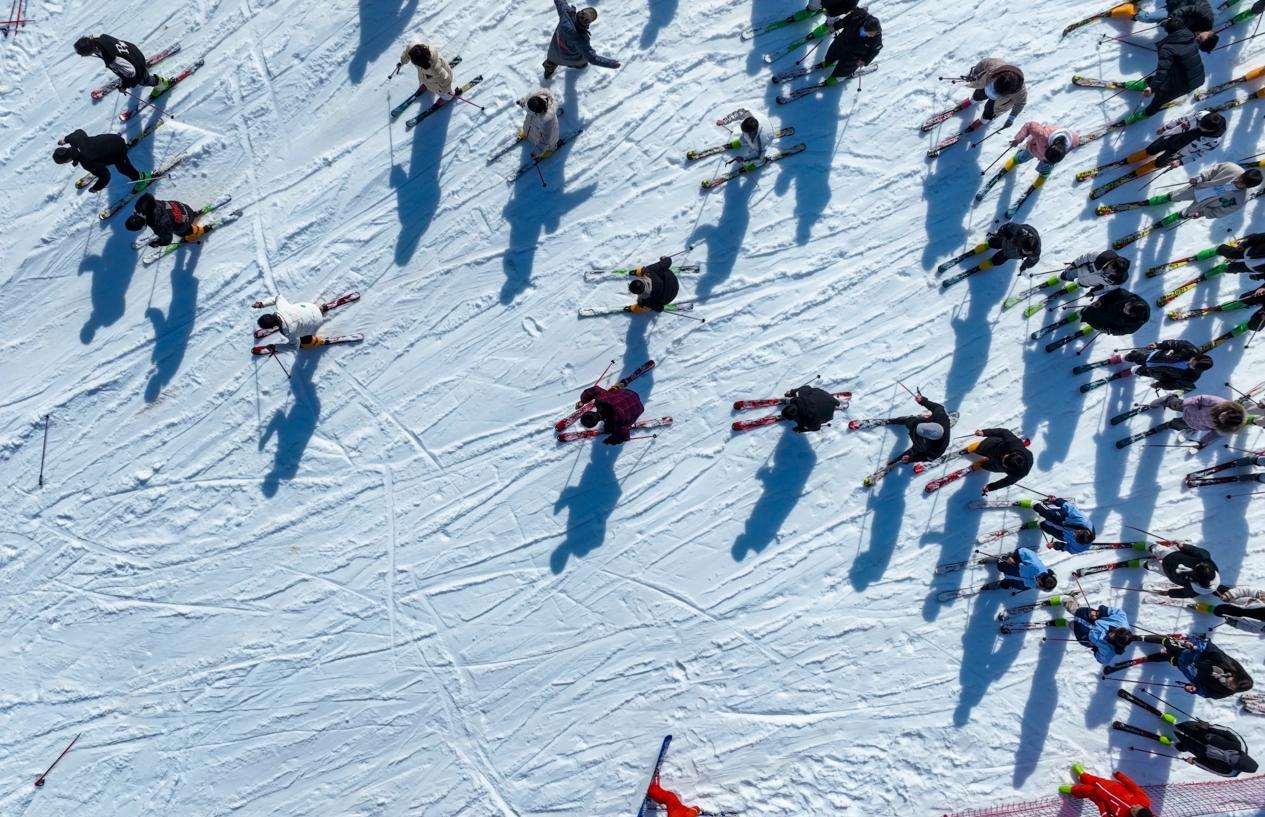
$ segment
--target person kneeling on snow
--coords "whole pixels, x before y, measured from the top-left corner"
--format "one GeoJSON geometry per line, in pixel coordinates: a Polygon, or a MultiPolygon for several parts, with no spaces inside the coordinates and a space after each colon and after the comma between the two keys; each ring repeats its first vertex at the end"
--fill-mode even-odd
{"type": "Polygon", "coordinates": [[[821,389],[806,384],[798,388],[787,391],[784,395],[788,400],[781,413],[782,418],[796,422],[792,430],[798,433],[820,430],[823,425],[830,422],[839,402],[833,395],[821,389]]]}
{"type": "Polygon", "coordinates": [[[252,305],[258,309],[274,306],[276,311],[259,316],[257,323],[261,329],[279,330],[291,344],[300,348],[311,348],[322,345],[324,341],[316,334],[324,322],[325,309],[319,304],[307,302],[291,303],[280,295],[265,300],[257,301],[252,305]]]}
{"type": "Polygon", "coordinates": [[[630,440],[630,429],[645,410],[640,397],[632,390],[624,387],[608,389],[595,385],[585,389],[581,394],[577,409],[590,401],[594,402],[593,408],[585,412],[580,419],[583,426],[588,429],[594,429],[600,421],[603,425],[603,430],[607,435],[603,441],[607,445],[618,445],[630,440]]]}
{"type": "Polygon", "coordinates": [[[1055,539],[1050,548],[1075,555],[1086,551],[1096,538],[1096,532],[1092,524],[1084,514],[1074,503],[1058,497],[1050,496],[1045,501],[1033,504],[1033,509],[1043,520],[1039,526],[1041,530],[1055,539]]]}
{"type": "Polygon", "coordinates": [[[661,313],[676,297],[679,291],[679,283],[677,277],[671,270],[672,258],[664,255],[656,263],[637,269],[628,285],[629,292],[638,296],[636,304],[628,308],[635,313],[643,313],[652,311],[661,313]]]}
{"type": "Polygon", "coordinates": [[[1007,589],[1018,592],[1033,589],[1049,592],[1057,588],[1057,578],[1054,572],[1046,567],[1035,551],[1025,547],[1020,547],[1006,557],[990,557],[980,560],[985,564],[995,564],[999,570],[1006,578],[983,585],[981,590],[1007,589]]]}
{"type": "Polygon", "coordinates": [[[126,228],[133,232],[141,230],[147,226],[154,231],[156,237],[149,242],[149,246],[154,247],[170,245],[175,237],[185,242],[199,241],[206,229],[194,222],[201,215],[199,211],[184,203],[172,200],[158,200],[150,194],[146,193],[139,197],[133,212],[125,221],[126,228]]]}

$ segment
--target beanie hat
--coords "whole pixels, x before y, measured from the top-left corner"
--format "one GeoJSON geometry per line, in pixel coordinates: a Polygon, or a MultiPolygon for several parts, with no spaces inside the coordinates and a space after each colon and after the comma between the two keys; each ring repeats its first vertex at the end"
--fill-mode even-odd
{"type": "Polygon", "coordinates": [[[918,436],[928,440],[936,441],[942,439],[944,432],[943,426],[937,423],[928,422],[918,423],[915,428],[915,432],[918,436]]]}

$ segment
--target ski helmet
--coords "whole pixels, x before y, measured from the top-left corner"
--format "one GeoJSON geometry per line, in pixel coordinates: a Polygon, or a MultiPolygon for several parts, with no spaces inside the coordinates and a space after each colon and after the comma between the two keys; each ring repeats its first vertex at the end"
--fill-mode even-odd
{"type": "Polygon", "coordinates": [[[529,96],[526,102],[526,108],[533,113],[540,115],[546,113],[548,106],[546,98],[540,94],[529,96]]]}
{"type": "Polygon", "coordinates": [[[1039,575],[1036,580],[1037,587],[1047,592],[1054,590],[1057,586],[1057,578],[1055,574],[1052,570],[1049,570],[1039,575]]]}
{"type": "Polygon", "coordinates": [[[1066,156],[1068,149],[1068,141],[1067,137],[1063,135],[1057,136],[1048,144],[1045,155],[1045,161],[1050,164],[1056,164],[1062,161],[1066,156]]]}
{"type": "Polygon", "coordinates": [[[795,402],[789,402],[783,409],[781,413],[782,417],[789,420],[798,420],[800,414],[799,405],[795,402]]]}
{"type": "Polygon", "coordinates": [[[130,231],[139,231],[144,228],[146,224],[146,220],[145,216],[136,212],[129,215],[125,221],[126,228],[130,231]]]}
{"type": "Polygon", "coordinates": [[[425,44],[415,44],[409,50],[409,59],[415,65],[424,68],[430,68],[432,63],[432,58],[430,50],[425,44]]]}
{"type": "Polygon", "coordinates": [[[641,277],[635,277],[628,283],[628,289],[630,293],[640,295],[644,293],[646,289],[646,283],[641,277]]]}
{"type": "Polygon", "coordinates": [[[580,419],[581,423],[585,428],[592,429],[601,421],[601,416],[597,410],[590,410],[583,413],[580,419]]]}
{"type": "Polygon", "coordinates": [[[748,134],[753,134],[757,132],[759,128],[759,121],[753,116],[748,116],[741,122],[741,132],[748,134]]]}
{"type": "Polygon", "coordinates": [[[76,157],[76,152],[74,148],[67,146],[60,146],[53,151],[53,160],[58,164],[65,164],[74,161],[76,157]]]}
{"type": "Polygon", "coordinates": [[[1219,113],[1212,112],[1203,116],[1199,121],[1198,126],[1201,132],[1207,133],[1211,135],[1219,136],[1225,133],[1227,126],[1225,118],[1219,113]]]}
{"type": "Polygon", "coordinates": [[[1024,82],[1024,75],[1018,67],[1012,66],[1006,66],[999,70],[993,82],[998,95],[1007,96],[1017,93],[1022,89],[1024,82]]]}
{"type": "Polygon", "coordinates": [[[263,329],[279,329],[281,326],[281,321],[278,315],[274,313],[267,313],[259,317],[256,324],[263,329]]]}
{"type": "Polygon", "coordinates": [[[1258,186],[1262,183],[1263,178],[1262,173],[1259,169],[1252,168],[1242,173],[1241,179],[1246,189],[1258,186]]]}
{"type": "Polygon", "coordinates": [[[597,19],[598,15],[597,10],[591,7],[587,7],[577,12],[577,22],[583,26],[589,26],[597,19]]]}
{"type": "Polygon", "coordinates": [[[84,36],[77,39],[74,45],[74,50],[81,56],[92,56],[96,48],[96,43],[92,38],[84,36]]]}

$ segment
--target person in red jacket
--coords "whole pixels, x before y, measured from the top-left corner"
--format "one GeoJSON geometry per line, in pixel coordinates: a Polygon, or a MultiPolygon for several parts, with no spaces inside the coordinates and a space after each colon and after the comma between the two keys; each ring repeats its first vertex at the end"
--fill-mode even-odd
{"type": "Polygon", "coordinates": [[[702,813],[701,808],[684,805],[678,795],[671,791],[661,788],[656,777],[651,783],[647,791],[647,797],[655,803],[667,807],[667,817],[699,817],[702,813]]]}
{"type": "Polygon", "coordinates": [[[1089,799],[1098,807],[1101,817],[1154,817],[1149,797],[1131,778],[1119,771],[1114,773],[1114,779],[1106,779],[1087,774],[1080,764],[1075,764],[1072,769],[1078,781],[1076,785],[1059,787],[1059,792],[1076,798],[1089,799]]]}
{"type": "Polygon", "coordinates": [[[619,387],[608,389],[595,385],[582,392],[577,408],[590,401],[594,401],[594,407],[580,417],[583,427],[590,429],[595,428],[599,422],[603,423],[603,430],[607,435],[603,442],[608,445],[618,445],[630,440],[629,430],[645,410],[638,395],[630,389],[619,387]]]}

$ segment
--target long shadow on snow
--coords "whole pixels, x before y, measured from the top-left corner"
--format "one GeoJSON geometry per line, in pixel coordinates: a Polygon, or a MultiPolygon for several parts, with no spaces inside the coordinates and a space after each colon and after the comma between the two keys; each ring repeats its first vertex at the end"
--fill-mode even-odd
{"type": "MultiPolygon", "coordinates": [[[[1039,644],[1038,659],[1033,675],[1033,681],[1020,721],[1020,730],[1015,755],[1012,784],[1015,789],[1021,788],[1036,769],[1041,757],[1058,704],[1058,672],[1069,643],[1062,641],[1052,641],[1039,644]]],[[[1061,628],[1052,631],[1057,639],[1068,637],[1068,629],[1061,628]]],[[[1001,637],[1021,639],[1019,635],[1001,637]]]]}
{"type": "MultiPolygon", "coordinates": [[[[912,466],[905,466],[896,470],[880,481],[878,492],[869,497],[868,507],[872,510],[872,523],[867,551],[857,554],[850,569],[850,580],[854,589],[861,592],[880,579],[889,565],[898,542],[903,523],[907,495],[913,476],[912,466]]],[[[902,426],[892,426],[902,437],[900,444],[886,455],[885,462],[906,446],[906,429],[902,426]]]]}
{"type": "Polygon", "coordinates": [[[763,486],[763,492],[755,504],[742,532],[734,542],[731,552],[735,561],[742,562],[750,551],[761,552],[776,538],[780,529],[803,495],[808,479],[817,461],[817,456],[805,434],[793,432],[791,424],[783,423],[783,434],[774,450],[771,463],[761,467],[754,476],[763,486]]]}
{"type": "MultiPolygon", "coordinates": [[[[137,266],[140,254],[131,246],[136,234],[128,232],[124,225],[125,217],[131,213],[129,208],[115,216],[109,224],[110,233],[99,255],[84,255],[77,274],[92,273],[91,292],[92,312],[81,329],[80,340],[85,345],[92,343],[98,328],[112,325],[125,314],[126,295],[137,266]]],[[[151,169],[154,164],[154,134],[141,141],[128,152],[134,166],[141,170],[151,169]]],[[[110,183],[106,189],[104,201],[113,201],[123,196],[130,188],[131,182],[119,172],[112,170],[110,183]]],[[[133,116],[131,122],[136,123],[124,135],[132,136],[140,132],[144,126],[139,117],[133,116]]],[[[159,115],[167,99],[161,98],[155,107],[159,109],[155,115],[159,115]]]]}
{"type": "MultiPolygon", "coordinates": [[[[359,0],[359,29],[360,42],[348,65],[348,77],[354,83],[359,84],[364,77],[367,65],[395,44],[417,9],[417,0],[359,0]]],[[[401,69],[402,76],[415,71],[410,64],[401,69]]]]}
{"type": "Polygon", "coordinates": [[[152,324],[155,336],[155,344],[152,356],[153,369],[144,394],[145,401],[151,403],[157,400],[163,388],[170,383],[179,369],[187,350],[197,313],[198,281],[194,274],[201,247],[196,246],[178,257],[171,271],[171,299],[166,315],[156,307],[148,307],[145,314],[152,324]]]}
{"type": "Polygon", "coordinates": [[[640,48],[645,49],[655,44],[660,31],[670,23],[678,10],[679,0],[648,0],[650,15],[642,32],[639,44],[640,48]]]}
{"type": "MultiPolygon", "coordinates": [[[[924,269],[931,270],[939,263],[984,240],[983,229],[978,236],[968,235],[967,224],[981,180],[979,164],[980,150],[969,150],[968,145],[958,144],[932,162],[924,182],[923,198],[926,203],[925,233],[926,239],[922,261],[924,269]]],[[[976,111],[972,108],[963,116],[952,118],[942,125],[939,132],[933,131],[928,145],[970,122],[970,118],[976,111]]],[[[953,269],[944,274],[952,274],[953,269]]]]}
{"type": "MultiPolygon", "coordinates": [[[[987,316],[997,302],[1001,300],[1018,270],[1019,262],[1009,261],[1000,267],[975,275],[947,292],[958,293],[964,285],[968,293],[969,305],[967,313],[953,316],[950,321],[955,337],[952,359],[946,379],[946,395],[965,396],[976,385],[988,361],[993,334],[992,325],[987,316]]],[[[994,252],[990,250],[977,258],[987,258],[994,252]]]]}
{"type": "MultiPolygon", "coordinates": [[[[1093,375],[1104,376],[1103,370],[1094,370],[1086,375],[1072,376],[1070,371],[1078,364],[1096,358],[1089,349],[1079,356],[1075,354],[1076,343],[1051,353],[1045,351],[1044,344],[1053,339],[1048,337],[1029,342],[1024,354],[1023,404],[1025,408],[1021,429],[1035,440],[1041,424],[1045,424],[1039,445],[1034,445],[1035,466],[1038,472],[1048,471],[1067,457],[1088,395],[1080,391],[1079,386],[1093,375]]],[[[1049,314],[1053,320],[1067,313],[1061,310],[1049,314]]],[[[1070,332],[1075,326],[1065,328],[1070,332]]]]}
{"type": "Polygon", "coordinates": [[[707,262],[704,273],[698,280],[695,299],[702,302],[707,300],[716,286],[728,279],[734,269],[739,252],[750,222],[749,203],[759,181],[757,176],[744,176],[723,185],[723,208],[717,223],[700,226],[686,241],[691,247],[704,242],[707,246],[707,262]]]}
{"type": "MultiPolygon", "coordinates": [[[[258,447],[261,452],[273,435],[277,437],[274,465],[263,481],[261,489],[265,497],[274,497],[281,482],[291,480],[296,476],[304,453],[315,431],[319,419],[321,406],[312,379],[320,359],[325,352],[325,347],[299,351],[289,372],[292,400],[289,412],[276,410],[259,441],[258,447]]],[[[266,365],[266,359],[260,358],[260,365],[266,365]]]]}
{"type": "MultiPolygon", "coordinates": [[[[983,484],[975,474],[961,480],[958,484],[962,486],[952,498],[945,501],[944,529],[938,531],[928,530],[920,539],[921,547],[938,542],[941,546],[940,556],[931,565],[970,559],[979,531],[982,515],[969,507],[969,500],[978,495],[983,484]]],[[[936,598],[940,592],[947,589],[953,589],[954,585],[938,584],[933,582],[922,610],[925,621],[934,621],[945,605],[936,598]]],[[[967,571],[961,571],[942,577],[934,577],[942,580],[946,578],[956,583],[955,587],[960,587],[963,578],[986,580],[967,571]]],[[[960,467],[965,461],[956,461],[948,467],[960,467]]],[[[924,495],[925,501],[932,502],[936,501],[932,496],[924,495]]]]}
{"type": "MultiPolygon", "coordinates": [[[[412,131],[413,141],[408,173],[399,165],[392,166],[389,181],[397,196],[397,215],[400,221],[400,230],[395,251],[396,266],[405,266],[410,262],[423,236],[431,224],[437,211],[442,191],[439,176],[446,135],[455,106],[461,103],[454,100],[427,118],[412,131]]],[[[423,98],[421,110],[430,104],[428,96],[423,98]]]]}
{"type": "Polygon", "coordinates": [[[982,701],[990,685],[1004,676],[1021,650],[1023,639],[1011,637],[998,637],[996,617],[1004,602],[1013,598],[1017,603],[1025,596],[1031,596],[1031,592],[1014,595],[1001,591],[991,591],[977,598],[968,624],[963,636],[963,652],[959,677],[961,689],[958,704],[954,712],[954,725],[960,727],[968,723],[973,708],[982,701]]]}

